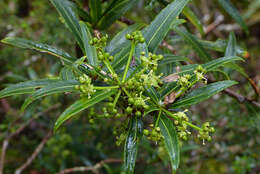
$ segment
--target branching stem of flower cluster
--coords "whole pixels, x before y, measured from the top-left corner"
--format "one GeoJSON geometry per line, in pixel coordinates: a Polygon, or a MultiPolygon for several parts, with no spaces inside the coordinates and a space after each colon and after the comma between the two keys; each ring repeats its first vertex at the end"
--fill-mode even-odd
{"type": "MultiPolygon", "coordinates": [[[[185,121],[183,121],[185,124],[199,131],[201,131],[203,130],[199,127],[189,122],[185,121]]],[[[163,111],[171,117],[175,119],[177,119],[176,115],[163,108],[162,109],[163,111]]]]}
{"type": "Polygon", "coordinates": [[[118,86],[94,86],[94,89],[98,90],[102,90],[113,89],[117,89],[120,87],[118,86]]]}
{"type": "Polygon", "coordinates": [[[128,59],[124,73],[122,80],[123,84],[124,83],[126,79],[127,73],[129,69],[130,64],[135,51],[135,44],[132,40],[131,44],[131,48],[128,59]]]}

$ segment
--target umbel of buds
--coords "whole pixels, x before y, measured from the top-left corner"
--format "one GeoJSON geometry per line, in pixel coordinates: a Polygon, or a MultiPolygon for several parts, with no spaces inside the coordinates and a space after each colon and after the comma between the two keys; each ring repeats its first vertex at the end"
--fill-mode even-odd
{"type": "Polygon", "coordinates": [[[91,95],[97,91],[95,90],[93,85],[91,83],[91,78],[84,74],[85,75],[80,76],[78,79],[81,84],[82,85],[77,85],[76,84],[75,89],[79,90],[82,94],[83,95],[87,95],[89,99],[90,97],[91,99],[91,95]]]}
{"type": "Polygon", "coordinates": [[[140,43],[144,43],[145,41],[145,40],[141,32],[142,31],[134,31],[136,32],[132,32],[131,34],[126,34],[126,39],[133,41],[135,44],[140,43]]]}
{"type": "Polygon", "coordinates": [[[147,135],[147,139],[152,141],[159,142],[163,139],[163,137],[161,133],[161,131],[159,127],[156,127],[152,124],[149,125],[149,126],[151,130],[145,129],[144,129],[143,133],[146,137],[147,135]]]}
{"type": "Polygon", "coordinates": [[[214,133],[215,131],[214,127],[211,127],[209,123],[210,122],[207,122],[203,124],[201,130],[199,131],[198,138],[202,140],[203,141],[203,145],[206,143],[204,142],[205,140],[210,141],[212,140],[211,135],[210,137],[209,133],[214,133]]]}
{"type": "Polygon", "coordinates": [[[185,110],[184,112],[178,112],[174,115],[178,118],[174,121],[174,123],[176,126],[178,132],[178,136],[183,140],[187,140],[187,136],[191,134],[192,133],[188,131],[186,122],[190,121],[189,120],[189,119],[185,113],[186,112],[189,110],[185,110]]]}

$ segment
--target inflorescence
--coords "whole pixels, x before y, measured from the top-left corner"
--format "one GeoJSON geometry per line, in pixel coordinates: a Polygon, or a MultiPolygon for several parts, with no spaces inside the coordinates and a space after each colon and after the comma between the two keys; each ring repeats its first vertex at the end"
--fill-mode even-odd
{"type": "MultiPolygon", "coordinates": [[[[152,87],[158,89],[163,85],[161,78],[164,74],[156,74],[158,66],[158,62],[163,59],[163,55],[158,55],[151,53],[142,52],[139,58],[142,68],[138,70],[132,75],[129,74],[130,64],[133,59],[137,59],[134,57],[135,45],[146,42],[140,30],[126,35],[126,37],[131,43],[131,48],[123,76],[119,75],[113,68],[111,63],[114,61],[114,57],[104,50],[108,39],[107,35],[101,37],[95,37],[90,41],[90,45],[94,46],[96,50],[99,63],[98,69],[107,71],[106,78],[102,77],[102,79],[106,84],[114,86],[101,86],[97,87],[93,85],[90,77],[84,74],[77,78],[80,83],[75,88],[80,91],[83,96],[87,95],[89,99],[97,90],[106,90],[117,89],[118,91],[115,95],[108,98],[108,100],[101,109],[95,111],[94,107],[90,108],[88,116],[90,123],[94,123],[95,118],[123,118],[136,116],[137,117],[144,117],[144,113],[149,110],[152,103],[154,104],[146,94],[146,90],[152,87]]],[[[186,141],[191,133],[188,129],[189,126],[195,129],[199,132],[197,137],[203,141],[203,145],[205,140],[210,141],[211,139],[210,133],[214,133],[214,128],[210,126],[208,122],[204,123],[201,128],[192,124],[186,114],[187,110],[180,112],[173,113],[165,109],[163,105],[159,104],[160,109],[161,108],[159,116],[154,117],[155,123],[148,126],[148,128],[143,130],[143,134],[151,141],[160,142],[163,138],[160,128],[158,125],[158,120],[162,112],[173,118],[179,138],[186,141]]],[[[189,90],[195,83],[200,82],[208,83],[205,77],[206,70],[200,65],[192,73],[179,76],[176,83],[180,86],[179,91],[176,91],[176,99],[189,90]]],[[[116,144],[119,145],[126,139],[126,129],[119,131],[113,131],[117,138],[116,144]]]]}

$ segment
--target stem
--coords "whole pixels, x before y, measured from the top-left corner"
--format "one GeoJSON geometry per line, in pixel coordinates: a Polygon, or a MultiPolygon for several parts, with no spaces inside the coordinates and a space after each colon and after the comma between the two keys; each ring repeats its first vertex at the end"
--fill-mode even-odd
{"type": "Polygon", "coordinates": [[[155,127],[155,129],[158,125],[159,121],[162,111],[161,109],[159,112],[159,114],[156,120],[155,127]]]}
{"type": "Polygon", "coordinates": [[[114,108],[115,107],[118,100],[120,96],[122,91],[120,90],[117,94],[113,103],[114,108]]]}
{"type": "Polygon", "coordinates": [[[131,44],[131,48],[128,59],[124,73],[123,77],[122,82],[125,82],[128,70],[133,56],[135,49],[135,45],[133,41],[131,44]]]}
{"type": "Polygon", "coordinates": [[[108,58],[105,58],[104,63],[108,69],[111,74],[114,74],[116,72],[114,70],[107,59],[108,58]]]}
{"type": "MultiPolygon", "coordinates": [[[[189,122],[185,121],[183,121],[185,124],[199,131],[201,131],[203,130],[199,127],[189,122]]],[[[163,108],[161,109],[167,114],[173,118],[177,120],[179,118],[175,117],[177,116],[167,110],[163,108]]]]}
{"type": "MultiPolygon", "coordinates": [[[[113,68],[107,58],[105,58],[104,63],[108,69],[111,74],[112,74],[112,78],[113,78],[113,74],[116,74],[113,68]]],[[[120,82],[118,78],[115,79],[118,81],[119,85],[120,83],[120,82]]]]}
{"type": "Polygon", "coordinates": [[[99,90],[113,89],[117,89],[120,87],[118,86],[94,86],[94,89],[99,90]]]}
{"type": "Polygon", "coordinates": [[[125,92],[128,97],[132,97],[131,96],[125,88],[124,87],[122,88],[124,92],[125,92]]]}

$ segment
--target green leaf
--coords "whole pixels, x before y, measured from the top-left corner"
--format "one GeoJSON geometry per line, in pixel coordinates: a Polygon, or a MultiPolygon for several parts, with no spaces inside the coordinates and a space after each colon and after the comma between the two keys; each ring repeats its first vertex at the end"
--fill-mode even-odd
{"type": "Polygon", "coordinates": [[[189,7],[186,6],[183,11],[183,13],[189,20],[199,31],[201,35],[205,35],[204,34],[203,26],[198,18],[189,7]]]}
{"type": "Polygon", "coordinates": [[[101,6],[101,1],[99,0],[89,0],[89,5],[91,20],[92,20],[92,24],[96,24],[100,18],[101,16],[102,11],[101,6]]]}
{"type": "Polygon", "coordinates": [[[98,103],[116,93],[117,90],[102,90],[104,91],[99,91],[92,95],[90,99],[88,97],[84,97],[80,99],[73,104],[64,111],[59,117],[55,123],[54,130],[55,133],[59,127],[67,120],[71,118],[76,114],[98,103]]]}
{"type": "Polygon", "coordinates": [[[42,97],[44,97],[52,94],[61,93],[76,91],[75,88],[76,85],[80,85],[80,83],[76,80],[57,80],[57,81],[40,89],[35,92],[29,97],[26,99],[22,107],[22,111],[24,111],[26,107],[34,101],[42,97]]]}
{"type": "Polygon", "coordinates": [[[144,26],[144,24],[138,23],[131,25],[127,27],[115,35],[111,41],[108,44],[106,48],[106,51],[110,52],[113,55],[117,52],[124,47],[129,45],[130,43],[130,41],[126,39],[125,35],[133,32],[140,29],[144,26]]]}
{"type": "Polygon", "coordinates": [[[73,69],[70,67],[65,66],[65,67],[62,68],[60,72],[60,78],[63,80],[75,80],[76,78],[74,74],[73,69]]]}
{"type": "Polygon", "coordinates": [[[136,159],[138,148],[138,144],[142,137],[143,127],[143,123],[141,119],[136,116],[132,116],[130,120],[128,133],[127,136],[125,143],[124,150],[124,170],[126,173],[127,174],[133,174],[134,172],[134,170],[136,159]]]}
{"type": "Polygon", "coordinates": [[[0,98],[16,95],[25,94],[29,94],[34,92],[34,89],[39,88],[52,84],[56,82],[56,79],[42,79],[40,80],[35,80],[23,82],[12,85],[0,91],[0,98]]]}
{"type": "Polygon", "coordinates": [[[174,63],[182,61],[189,61],[189,59],[187,57],[183,56],[179,56],[171,54],[164,54],[163,57],[164,57],[159,63],[159,65],[162,65],[174,63]]]}
{"type": "Polygon", "coordinates": [[[137,0],[120,0],[122,1],[117,1],[112,8],[104,13],[102,17],[99,21],[98,24],[98,28],[103,30],[103,29],[107,28],[116,20],[126,13],[129,10],[139,1],[137,0]]]}
{"type": "MultiPolygon", "coordinates": [[[[225,52],[225,56],[234,56],[238,53],[236,52],[237,44],[235,35],[232,31],[229,36],[229,38],[227,46],[225,52]]],[[[224,65],[226,67],[234,70],[237,71],[246,78],[250,78],[249,77],[246,73],[244,69],[235,63],[231,62],[224,65]]]]}
{"type": "Polygon", "coordinates": [[[227,46],[225,52],[225,56],[236,56],[236,44],[237,46],[236,38],[234,32],[232,32],[229,34],[229,38],[227,46]]]}
{"type": "Polygon", "coordinates": [[[195,89],[191,92],[179,100],[174,103],[173,104],[170,108],[173,109],[182,107],[196,104],[208,99],[209,98],[214,95],[227,88],[233,85],[237,84],[237,82],[228,80],[224,81],[223,81],[212,83],[208,85],[195,89]]]}
{"type": "Polygon", "coordinates": [[[207,72],[216,69],[221,66],[225,66],[225,64],[235,61],[244,61],[244,59],[240,57],[236,56],[227,56],[229,57],[224,57],[213,60],[207,63],[202,65],[203,67],[204,68],[205,68],[207,72]]]}
{"type": "Polygon", "coordinates": [[[92,46],[89,44],[91,39],[92,39],[92,37],[87,25],[85,24],[81,21],[80,23],[82,39],[83,41],[83,49],[84,47],[83,51],[84,53],[87,57],[88,63],[91,65],[95,65],[95,67],[98,63],[98,60],[96,50],[94,46],[92,46]]]}
{"type": "Polygon", "coordinates": [[[59,13],[62,18],[63,18],[66,25],[71,32],[75,37],[75,38],[79,45],[82,50],[83,50],[84,46],[83,42],[81,38],[81,30],[78,18],[74,10],[76,11],[74,4],[67,0],[50,0],[51,2],[59,13]]]}
{"type": "Polygon", "coordinates": [[[156,111],[160,110],[161,109],[156,106],[150,106],[149,109],[144,112],[143,117],[144,117],[150,113],[156,111]]]}
{"type": "Polygon", "coordinates": [[[170,94],[171,92],[176,91],[180,88],[179,84],[178,86],[176,80],[175,82],[165,83],[161,88],[160,93],[159,91],[160,95],[160,99],[163,100],[165,97],[166,96],[170,94]]]}
{"type": "Polygon", "coordinates": [[[121,51],[114,56],[114,61],[112,63],[112,67],[116,70],[120,69],[122,70],[124,66],[125,64],[126,66],[127,59],[129,56],[130,49],[130,45],[128,45],[128,46],[120,50],[121,51]]]}
{"type": "MultiPolygon", "coordinates": [[[[215,70],[220,67],[223,66],[228,63],[234,61],[239,61],[237,60],[243,61],[244,59],[237,56],[232,56],[228,57],[224,57],[216,59],[213,60],[204,64],[201,64],[201,65],[207,72],[215,70]]],[[[191,74],[195,70],[198,65],[199,64],[191,64],[189,65],[179,66],[180,68],[180,72],[179,72],[174,73],[180,75],[187,74],[191,74]]]]}
{"type": "Polygon", "coordinates": [[[173,124],[173,123],[166,115],[162,114],[159,120],[159,126],[162,134],[164,138],[164,143],[170,159],[171,166],[173,171],[176,172],[177,169],[179,165],[180,159],[180,149],[178,140],[177,133],[173,124]]]}
{"type": "Polygon", "coordinates": [[[91,22],[91,18],[89,14],[82,8],[78,5],[76,5],[76,9],[77,13],[82,20],[86,22],[91,22]]]}
{"type": "Polygon", "coordinates": [[[230,1],[231,0],[218,0],[218,2],[225,10],[238,24],[242,27],[247,34],[249,34],[249,32],[248,28],[246,24],[240,15],[239,11],[238,11],[230,1]]]}
{"type": "Polygon", "coordinates": [[[159,100],[160,96],[160,94],[156,91],[154,87],[150,87],[152,88],[145,88],[145,94],[149,96],[153,101],[156,105],[157,104],[159,100]]]}
{"type": "Polygon", "coordinates": [[[174,31],[183,38],[186,42],[192,46],[194,50],[203,61],[206,62],[212,59],[211,58],[211,57],[199,42],[196,37],[191,34],[187,31],[185,31],[178,27],[174,27],[174,31]]]}
{"type": "Polygon", "coordinates": [[[1,41],[1,42],[14,46],[26,49],[31,49],[39,51],[45,53],[47,53],[60,58],[66,63],[71,65],[76,59],[77,58],[73,57],[67,53],[61,50],[50,46],[46,44],[39,43],[24,39],[20,38],[12,37],[8,37],[2,40],[1,41]]]}
{"type": "MultiPolygon", "coordinates": [[[[219,39],[215,41],[210,41],[198,39],[196,40],[202,45],[204,49],[211,50],[219,52],[225,52],[228,42],[225,40],[219,39]]],[[[244,49],[237,45],[236,48],[236,53],[240,56],[245,57],[249,53],[244,49]]],[[[180,44],[184,41],[183,40],[180,36],[174,36],[173,39],[170,40],[170,43],[173,45],[180,44]]]]}
{"type": "Polygon", "coordinates": [[[171,3],[159,13],[149,26],[144,29],[143,33],[150,52],[155,52],[155,51],[158,46],[162,41],[165,37],[173,24],[173,22],[176,22],[175,18],[176,19],[182,11],[185,6],[187,5],[190,0],[175,0],[175,1],[171,3]]]}

